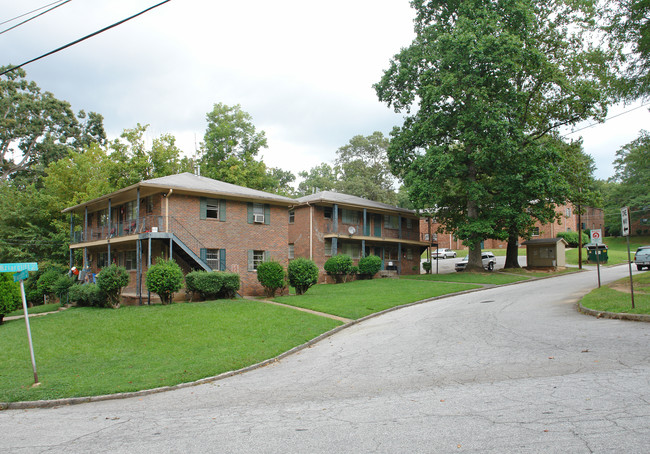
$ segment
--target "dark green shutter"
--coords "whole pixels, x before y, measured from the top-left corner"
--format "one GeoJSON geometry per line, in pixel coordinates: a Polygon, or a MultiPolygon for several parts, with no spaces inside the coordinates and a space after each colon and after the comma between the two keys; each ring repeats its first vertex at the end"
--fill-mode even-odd
{"type": "Polygon", "coordinates": [[[254,271],[253,259],[253,255],[254,251],[252,250],[248,250],[248,271],[254,271]]]}
{"type": "Polygon", "coordinates": [[[219,200],[219,220],[222,221],[226,221],[226,201],[222,199],[223,200],[219,200]]]}
{"type": "Polygon", "coordinates": [[[205,248],[201,248],[200,251],[200,259],[205,263],[207,263],[207,249],[205,248]]]}
{"type": "Polygon", "coordinates": [[[226,249],[220,249],[219,254],[220,266],[219,264],[220,270],[221,271],[226,271],[226,249]]]}
{"type": "Polygon", "coordinates": [[[248,217],[248,223],[251,224],[252,224],[254,219],[253,216],[253,204],[251,203],[247,203],[248,217]]]}
{"type": "Polygon", "coordinates": [[[264,223],[267,225],[271,224],[270,223],[270,215],[271,209],[269,204],[265,204],[264,207],[264,223]]]}
{"type": "Polygon", "coordinates": [[[201,220],[205,220],[206,219],[207,207],[207,199],[204,197],[200,197],[200,218],[201,220]]]}

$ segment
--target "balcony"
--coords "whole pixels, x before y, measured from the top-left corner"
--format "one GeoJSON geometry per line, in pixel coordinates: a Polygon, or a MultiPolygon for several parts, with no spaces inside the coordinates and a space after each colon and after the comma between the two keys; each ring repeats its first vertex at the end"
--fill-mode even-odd
{"type": "Polygon", "coordinates": [[[151,215],[149,216],[141,217],[138,223],[136,219],[131,219],[120,222],[112,223],[106,226],[94,227],[89,227],[87,231],[78,231],[74,232],[71,239],[71,243],[74,244],[97,241],[149,232],[163,232],[164,220],[163,216],[155,216],[151,215]]]}

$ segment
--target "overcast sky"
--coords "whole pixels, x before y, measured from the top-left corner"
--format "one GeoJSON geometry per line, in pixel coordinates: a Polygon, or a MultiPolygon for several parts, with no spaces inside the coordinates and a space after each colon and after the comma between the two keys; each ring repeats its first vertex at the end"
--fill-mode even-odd
{"type": "MultiPolygon", "coordinates": [[[[407,0],[331,0],[323,3],[300,0],[251,0],[238,2],[187,0],[173,0],[135,19],[56,54],[26,66],[27,76],[42,88],[71,103],[74,110],[94,111],[103,114],[108,135],[113,138],[137,123],[149,124],[149,139],[168,132],[176,136],[179,147],[191,156],[206,130],[205,116],[215,103],[238,104],[252,116],[256,129],[265,131],[270,147],[262,152],[265,164],[297,172],[334,160],[336,151],[355,135],[381,131],[387,135],[395,124],[400,126],[403,118],[378,101],[371,84],[378,82],[391,57],[413,40],[412,21],[414,14],[407,0]]],[[[75,0],[14,30],[0,35],[1,64],[20,64],[157,4],[159,0],[75,0]]],[[[642,128],[650,129],[650,114],[645,107],[567,137],[575,139],[583,137],[585,150],[596,159],[598,179],[611,177],[616,149],[637,137],[642,128]]],[[[0,22],[40,7],[54,0],[5,1],[0,14],[0,22]]],[[[611,116],[639,105],[611,108],[611,116]]],[[[0,31],[15,23],[0,25],[0,31]]]]}

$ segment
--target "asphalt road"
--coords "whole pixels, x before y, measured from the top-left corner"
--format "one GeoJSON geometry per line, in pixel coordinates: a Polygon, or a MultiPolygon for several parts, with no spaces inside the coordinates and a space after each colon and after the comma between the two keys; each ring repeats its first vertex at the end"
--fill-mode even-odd
{"type": "MultiPolygon", "coordinates": [[[[0,453],[57,453],[242,452],[287,453],[343,452],[502,453],[647,453],[650,434],[650,324],[593,318],[576,312],[572,301],[596,285],[596,273],[592,271],[465,294],[406,308],[360,323],[273,365],[209,384],[133,399],[117,400],[49,409],[0,411],[0,453]]],[[[603,268],[603,282],[626,276],[627,266],[603,268]]]]}

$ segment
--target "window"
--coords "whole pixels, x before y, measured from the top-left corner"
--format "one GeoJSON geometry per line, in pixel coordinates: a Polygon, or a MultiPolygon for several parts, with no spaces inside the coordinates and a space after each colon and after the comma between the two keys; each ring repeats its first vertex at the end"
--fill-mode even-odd
{"type": "Polygon", "coordinates": [[[226,221],[225,214],[226,209],[225,204],[225,200],[214,199],[202,197],[200,199],[200,220],[213,219],[222,221],[226,221]]]}
{"type": "Polygon", "coordinates": [[[289,213],[289,223],[292,224],[295,222],[295,210],[290,210],[289,213]]]}
{"type": "Polygon", "coordinates": [[[263,224],[270,225],[270,214],[271,212],[269,204],[255,203],[248,203],[247,207],[248,211],[248,224],[263,224]]]}
{"type": "Polygon", "coordinates": [[[213,270],[220,270],[220,249],[206,249],[206,262],[209,267],[213,270]]]}
{"type": "Polygon", "coordinates": [[[128,220],[134,220],[136,216],[135,203],[135,201],[131,201],[122,206],[121,208],[123,216],[123,219],[128,220]]]}
{"type": "Polygon", "coordinates": [[[359,258],[361,253],[361,247],[359,243],[343,242],[341,244],[341,253],[349,256],[354,259],[359,258]]]}
{"type": "Polygon", "coordinates": [[[332,219],[333,211],[332,207],[324,207],[324,218],[327,219],[332,219]]]}
{"type": "Polygon", "coordinates": [[[153,196],[149,196],[145,198],[146,213],[149,214],[153,213],[153,209],[154,205],[153,196]]]}
{"type": "Polygon", "coordinates": [[[325,239],[324,242],[324,255],[327,256],[332,256],[332,240],[330,239],[325,239]]]}
{"type": "Polygon", "coordinates": [[[119,259],[120,265],[129,270],[137,270],[137,255],[135,249],[130,251],[126,251],[120,254],[119,259]]]}
{"type": "Polygon", "coordinates": [[[291,259],[295,258],[295,245],[292,243],[291,242],[288,246],[288,258],[291,259]]]}
{"type": "Polygon", "coordinates": [[[104,209],[97,212],[98,222],[98,227],[103,227],[108,225],[108,209],[104,209]]]}
{"type": "Polygon", "coordinates": [[[407,248],[406,252],[407,258],[407,260],[413,260],[413,252],[412,248],[407,248]]]}
{"type": "Polygon", "coordinates": [[[406,221],[406,225],[407,229],[412,229],[413,227],[413,220],[411,218],[407,218],[406,221]]]}
{"type": "Polygon", "coordinates": [[[566,208],[565,214],[567,218],[571,216],[571,208],[566,208]]]}
{"type": "Polygon", "coordinates": [[[540,234],[540,232],[539,227],[534,227],[531,232],[532,236],[539,236],[540,234]]]}
{"type": "Polygon", "coordinates": [[[399,216],[384,215],[384,226],[385,228],[394,229],[399,229],[399,216]]]}
{"type": "Polygon", "coordinates": [[[360,212],[352,210],[344,209],[342,211],[342,223],[345,224],[358,224],[359,220],[359,213],[360,212]]]}
{"type": "Polygon", "coordinates": [[[108,264],[108,253],[106,252],[100,252],[98,253],[97,264],[97,268],[101,269],[107,266],[108,264]]]}
{"type": "Polygon", "coordinates": [[[248,271],[256,271],[260,263],[264,262],[266,257],[266,252],[262,250],[249,250],[248,265],[248,271]]]}

